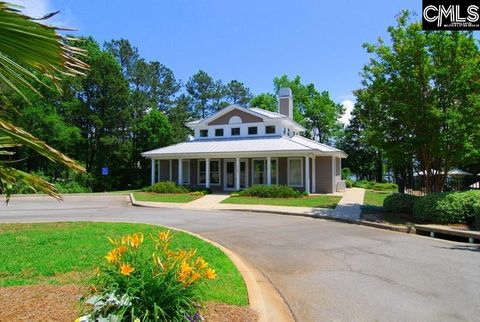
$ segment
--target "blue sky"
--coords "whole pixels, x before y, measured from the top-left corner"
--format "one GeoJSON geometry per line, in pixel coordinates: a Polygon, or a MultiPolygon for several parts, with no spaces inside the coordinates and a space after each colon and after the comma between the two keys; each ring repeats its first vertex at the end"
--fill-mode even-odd
{"type": "Polygon", "coordinates": [[[395,23],[395,17],[401,9],[409,9],[421,13],[421,0],[327,1],[314,0],[285,1],[169,0],[146,1],[102,0],[15,0],[26,5],[28,13],[39,15],[48,11],[57,10],[62,11],[54,22],[78,29],[77,35],[91,35],[102,43],[107,40],[125,38],[138,47],[142,56],[150,60],[157,60],[173,70],[176,76],[184,81],[201,68],[213,77],[227,81],[234,79],[242,81],[256,94],[273,90],[272,78],[286,73],[289,77],[300,75],[305,82],[312,82],[320,90],[328,90],[335,101],[353,100],[352,91],[360,86],[359,72],[368,58],[362,47],[362,42],[375,42],[378,36],[386,36],[386,28],[395,23]]]}

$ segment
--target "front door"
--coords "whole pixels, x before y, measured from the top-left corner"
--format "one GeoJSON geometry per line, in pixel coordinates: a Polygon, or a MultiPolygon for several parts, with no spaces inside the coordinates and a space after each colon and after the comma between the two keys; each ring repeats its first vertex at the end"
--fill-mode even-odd
{"type": "MultiPolygon", "coordinates": [[[[224,173],[225,180],[225,184],[224,189],[227,191],[234,191],[236,187],[235,168],[235,160],[225,160],[225,175],[224,173]]],[[[246,160],[240,160],[240,189],[247,187],[247,164],[246,160]]]]}

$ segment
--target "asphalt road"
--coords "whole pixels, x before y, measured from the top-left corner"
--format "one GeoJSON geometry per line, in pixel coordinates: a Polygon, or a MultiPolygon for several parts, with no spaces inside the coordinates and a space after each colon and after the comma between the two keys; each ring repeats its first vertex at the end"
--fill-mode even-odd
{"type": "Polygon", "coordinates": [[[65,201],[60,203],[49,198],[37,197],[15,197],[7,207],[0,208],[0,222],[82,221],[115,221],[160,224],[186,229],[216,241],[236,252],[259,268],[272,282],[285,299],[298,321],[480,321],[480,247],[473,245],[456,243],[348,224],[309,218],[270,214],[140,208],[128,206],[126,196],[93,195],[66,197],[65,201]]]}

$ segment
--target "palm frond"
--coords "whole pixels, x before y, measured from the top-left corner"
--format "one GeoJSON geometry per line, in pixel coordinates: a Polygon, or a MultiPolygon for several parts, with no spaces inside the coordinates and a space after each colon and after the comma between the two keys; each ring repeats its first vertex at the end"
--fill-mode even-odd
{"type": "Polygon", "coordinates": [[[50,195],[58,200],[62,199],[58,191],[54,185],[36,175],[30,174],[14,168],[7,166],[4,164],[0,163],[0,192],[5,193],[6,195],[6,203],[8,204],[14,185],[24,184],[31,189],[33,193],[41,192],[50,195]]]}
{"type": "Polygon", "coordinates": [[[29,148],[46,157],[52,161],[62,164],[73,170],[77,172],[83,172],[86,170],[78,164],[73,160],[45,143],[22,129],[0,118],[0,137],[8,137],[11,138],[10,142],[5,138],[5,143],[14,144],[18,144],[29,148]]]}
{"type": "Polygon", "coordinates": [[[0,81],[27,100],[26,96],[22,92],[22,88],[26,87],[38,94],[31,82],[44,84],[28,69],[36,70],[48,76],[55,82],[59,80],[59,76],[83,75],[88,68],[87,64],[81,61],[77,56],[86,55],[84,50],[67,44],[67,39],[56,32],[57,28],[39,23],[27,16],[20,13],[16,7],[0,0],[0,81]]]}

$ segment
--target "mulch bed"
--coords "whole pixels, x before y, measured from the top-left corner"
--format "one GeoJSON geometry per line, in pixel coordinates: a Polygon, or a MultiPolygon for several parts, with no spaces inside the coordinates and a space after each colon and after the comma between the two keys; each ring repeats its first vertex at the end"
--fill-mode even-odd
{"type": "MultiPolygon", "coordinates": [[[[26,321],[30,322],[43,321],[73,321],[78,317],[79,301],[83,291],[81,286],[75,285],[54,285],[39,284],[35,285],[4,287],[0,287],[0,321],[26,321]]],[[[257,320],[257,314],[249,308],[229,305],[214,302],[210,302],[205,304],[205,309],[201,312],[206,321],[215,322],[253,322],[257,320]]]]}

